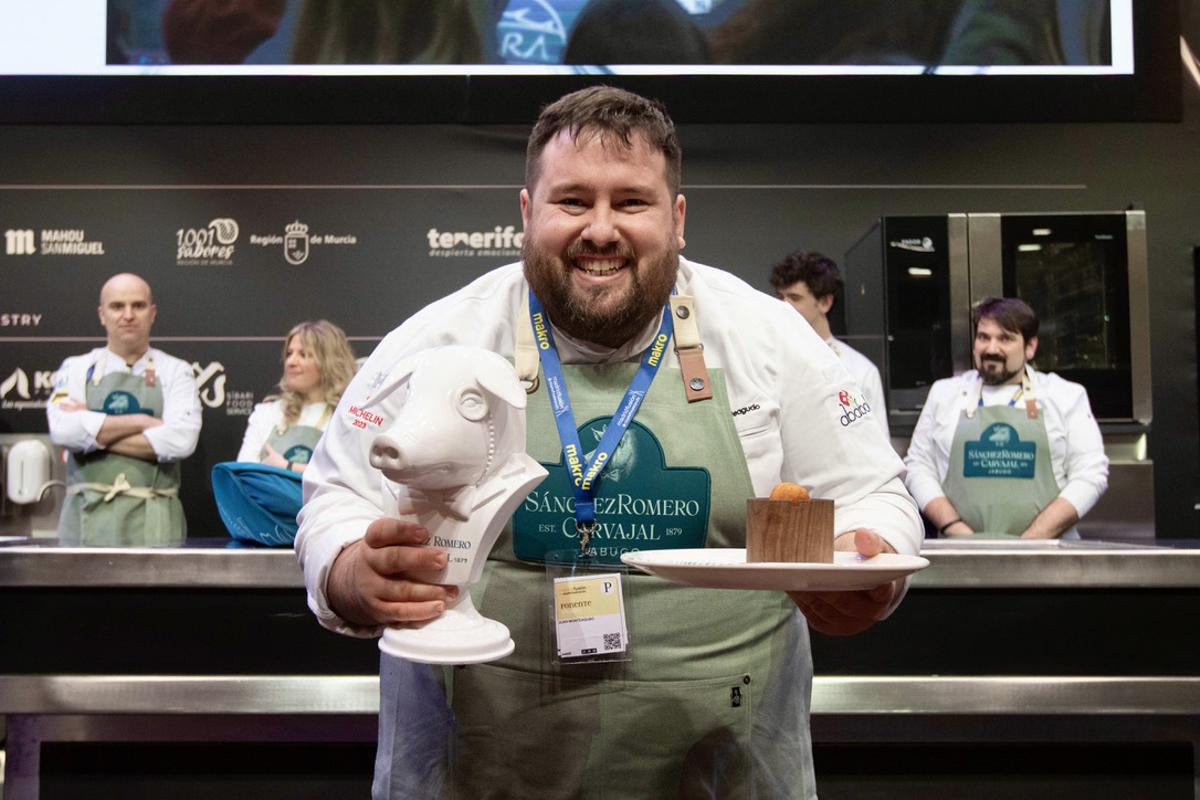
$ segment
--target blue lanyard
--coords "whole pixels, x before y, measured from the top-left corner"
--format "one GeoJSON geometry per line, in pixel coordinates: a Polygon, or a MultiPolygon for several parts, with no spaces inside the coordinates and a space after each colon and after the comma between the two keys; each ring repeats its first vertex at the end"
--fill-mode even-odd
{"type": "Polygon", "coordinates": [[[636,414],[657,373],[673,332],[673,324],[669,304],[664,306],[661,325],[651,345],[646,351],[639,367],[590,459],[584,455],[569,398],[561,363],[547,316],[540,301],[530,288],[529,297],[530,319],[544,372],[548,395],[563,449],[563,462],[568,470],[575,499],[576,528],[580,535],[581,552],[586,554],[589,539],[596,523],[594,499],[600,476],[636,414]]]}
{"type": "MultiPolygon", "coordinates": [[[[1022,383],[1007,404],[1010,407],[1015,407],[1016,402],[1024,393],[1024,383],[1022,383]]],[[[982,396],[982,384],[980,390],[980,395],[978,401],[977,407],[982,408],[984,407],[984,402],[982,396]]]]}

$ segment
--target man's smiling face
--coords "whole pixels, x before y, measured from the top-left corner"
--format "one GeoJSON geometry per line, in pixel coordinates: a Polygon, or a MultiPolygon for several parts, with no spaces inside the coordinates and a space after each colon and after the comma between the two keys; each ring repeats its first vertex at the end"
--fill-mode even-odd
{"type": "Polygon", "coordinates": [[[576,338],[611,347],[620,346],[643,329],[665,304],[675,280],[679,250],[683,245],[685,202],[681,194],[672,198],[667,182],[665,158],[638,133],[627,148],[616,136],[606,137],[585,129],[577,139],[564,130],[548,142],[541,154],[536,184],[521,191],[521,207],[524,226],[523,255],[526,277],[554,323],[576,338]]]}

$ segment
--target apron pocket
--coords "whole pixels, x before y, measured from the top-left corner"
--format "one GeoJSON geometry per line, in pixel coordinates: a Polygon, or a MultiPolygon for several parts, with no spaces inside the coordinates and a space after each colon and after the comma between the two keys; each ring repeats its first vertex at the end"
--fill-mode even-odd
{"type": "Polygon", "coordinates": [[[752,684],[744,673],[706,680],[663,683],[572,679],[554,675],[540,676],[481,664],[455,671],[453,697],[459,732],[452,754],[455,797],[576,797],[737,798],[749,796],[750,733],[753,704],[752,684]]]}

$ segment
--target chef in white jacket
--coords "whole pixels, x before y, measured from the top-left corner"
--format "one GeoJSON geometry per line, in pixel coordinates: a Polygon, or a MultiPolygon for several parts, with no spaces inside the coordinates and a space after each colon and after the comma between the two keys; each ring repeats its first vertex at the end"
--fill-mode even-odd
{"type": "Polygon", "coordinates": [[[989,298],[974,306],[972,318],[974,335],[973,356],[976,368],[956,377],[940,380],[931,387],[906,455],[906,483],[932,527],[942,536],[986,535],[1031,538],[1078,537],[1075,525],[1094,505],[1107,488],[1108,458],[1084,388],[1055,374],[1038,372],[1030,363],[1037,352],[1039,321],[1030,306],[1016,298],[989,298]]]}
{"type": "Polygon", "coordinates": [[[150,334],[157,312],[148,283],[136,275],[125,273],[110,277],[100,292],[99,319],[107,334],[106,346],[64,361],[57,373],[47,412],[51,440],[68,451],[68,489],[58,532],[63,543],[102,546],[176,544],[186,536],[186,523],[179,497],[180,461],[191,455],[197,444],[202,415],[191,365],[150,346],[150,334]]]}
{"type": "Polygon", "coordinates": [[[518,509],[492,553],[473,599],[482,614],[508,625],[517,649],[503,660],[443,672],[450,704],[436,699],[430,673],[397,658],[383,657],[375,797],[727,797],[743,792],[771,798],[815,798],[808,718],[812,670],[807,628],[847,636],[870,628],[901,600],[903,579],[863,591],[815,592],[723,591],[678,586],[648,575],[627,574],[626,612],[639,629],[630,633],[628,659],[589,664],[561,663],[550,639],[548,563],[561,552],[581,553],[603,569],[620,569],[620,553],[630,550],[744,546],[745,501],[789,479],[834,502],[838,549],[916,553],[921,533],[917,511],[900,478],[902,465],[865,409],[849,419],[854,383],[838,358],[789,308],[726,272],[681,259],[686,201],[679,192],[680,150],[673,126],[661,106],[624,91],[598,85],[569,95],[545,108],[530,138],[521,207],[524,223],[523,261],[493,270],[421,311],[384,339],[348,388],[304,475],[305,499],[296,546],[313,611],[325,627],[354,636],[377,636],[384,625],[416,625],[439,614],[451,595],[448,588],[424,583],[413,574],[445,566],[445,553],[422,546],[429,533],[414,523],[386,518],[387,488],[367,460],[372,441],[404,407],[401,392],[374,399],[407,356],[441,344],[476,345],[515,359],[519,375],[532,363],[525,450],[551,473],[518,509]],[[601,464],[590,522],[571,487],[563,451],[583,453],[588,476],[601,464]]]}
{"type": "Polygon", "coordinates": [[[834,338],[827,315],[843,292],[843,281],[837,266],[831,259],[815,251],[798,250],[789,254],[772,269],[770,281],[778,296],[798,311],[840,359],[861,391],[864,403],[871,409],[872,415],[887,437],[889,433],[883,386],[879,370],[872,361],[845,342],[834,338]]]}

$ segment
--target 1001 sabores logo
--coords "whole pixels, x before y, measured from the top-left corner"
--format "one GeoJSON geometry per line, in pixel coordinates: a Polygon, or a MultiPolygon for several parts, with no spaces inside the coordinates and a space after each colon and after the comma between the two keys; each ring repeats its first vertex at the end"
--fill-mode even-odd
{"type": "Polygon", "coordinates": [[[176,231],[177,261],[178,265],[231,265],[239,230],[238,222],[231,218],[219,218],[211,220],[205,228],[181,228],[176,231]]]}

